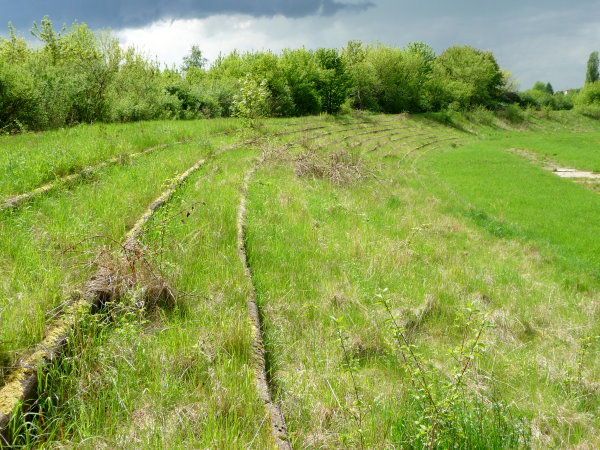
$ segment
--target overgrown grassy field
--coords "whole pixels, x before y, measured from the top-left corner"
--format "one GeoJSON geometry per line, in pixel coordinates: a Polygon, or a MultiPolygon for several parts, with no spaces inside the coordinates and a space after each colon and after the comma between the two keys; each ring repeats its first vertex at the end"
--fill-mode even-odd
{"type": "Polygon", "coordinates": [[[97,448],[270,448],[283,441],[295,448],[499,448],[596,447],[600,445],[600,196],[578,184],[556,176],[508,150],[517,148],[544,155],[579,169],[598,171],[600,125],[573,114],[525,117],[517,123],[481,112],[470,116],[390,116],[364,115],[265,121],[258,130],[242,130],[236,121],[153,122],[131,125],[97,125],[37,135],[0,138],[1,190],[3,200],[56,180],[52,190],[0,211],[0,362],[3,378],[39,341],[65,305],[101,269],[108,294],[89,312],[81,313],[60,358],[40,371],[38,394],[28,413],[13,416],[4,443],[22,446],[97,448]],[[257,389],[257,348],[248,310],[256,293],[269,389],[286,422],[287,432],[274,432],[265,399],[257,389]],[[135,248],[122,244],[127,232],[172,180],[202,158],[204,162],[152,216],[135,248]],[[183,140],[138,156],[103,165],[108,159],[183,140]],[[91,166],[97,167],[69,184],[60,178],[91,166]]]}

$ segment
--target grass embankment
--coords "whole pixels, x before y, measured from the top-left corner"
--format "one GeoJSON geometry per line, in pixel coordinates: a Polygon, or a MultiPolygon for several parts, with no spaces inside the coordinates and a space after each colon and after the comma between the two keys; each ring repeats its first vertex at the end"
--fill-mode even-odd
{"type": "Polygon", "coordinates": [[[0,136],[0,171],[3,175],[0,179],[0,199],[29,191],[44,184],[115,157],[123,157],[125,161],[128,155],[153,147],[188,140],[199,140],[210,134],[234,130],[239,124],[234,120],[217,120],[211,121],[177,121],[141,122],[130,124],[106,124],[84,125],[43,133],[28,133],[11,136],[0,136]]]}
{"type": "MultiPolygon", "coordinates": [[[[110,239],[118,241],[146,207],[175,175],[182,172],[203,155],[207,155],[222,146],[238,143],[238,136],[219,135],[209,138],[209,134],[232,129],[238,122],[216,120],[184,123],[185,128],[177,127],[176,122],[147,124],[147,130],[143,138],[139,138],[140,124],[103,126],[104,141],[100,141],[98,153],[84,153],[98,138],[98,126],[76,128],[81,138],[64,141],[64,136],[69,130],[40,135],[15,136],[16,142],[29,142],[28,152],[40,155],[48,166],[31,163],[20,168],[28,189],[37,187],[36,181],[45,182],[43,174],[62,165],[66,147],[85,160],[85,165],[92,164],[92,158],[113,155],[121,151],[123,146],[135,149],[160,142],[164,139],[195,136],[195,143],[170,146],[131,161],[125,159],[119,164],[106,166],[82,178],[69,190],[61,189],[14,210],[1,211],[0,234],[0,321],[3,325],[0,331],[0,366],[9,368],[17,354],[39,341],[47,323],[52,320],[53,312],[82,282],[90,273],[90,263],[96,251],[110,239]],[[32,144],[31,139],[38,141],[37,146],[32,144]],[[187,130],[185,135],[179,134],[183,129],[187,130]]],[[[3,180],[16,186],[20,185],[14,174],[3,180]]],[[[11,151],[6,151],[5,160],[10,160],[11,151]]],[[[13,142],[11,137],[4,142],[13,142]]]]}
{"type": "Polygon", "coordinates": [[[597,273],[600,198],[567,180],[562,180],[497,147],[494,153],[484,150],[497,144],[483,141],[460,148],[431,149],[402,159],[397,148],[370,163],[377,175],[348,186],[335,187],[327,180],[297,180],[288,164],[271,167],[260,173],[251,193],[249,236],[250,259],[266,321],[273,369],[289,428],[299,446],[406,446],[427,444],[428,414],[438,418],[438,446],[458,441],[469,447],[513,446],[529,442],[527,430],[520,435],[519,413],[528,418],[536,445],[597,445],[599,402],[597,393],[599,314],[597,273]],[[465,359],[449,357],[461,344],[465,331],[478,335],[479,323],[465,324],[464,316],[475,307],[494,326],[481,337],[486,346],[460,395],[447,406],[448,388],[433,387],[435,401],[430,403],[425,385],[410,386],[412,380],[429,371],[404,362],[395,328],[390,329],[384,298],[406,335],[441,379],[450,382],[465,359]],[[450,210],[477,200],[478,211],[468,207],[466,215],[447,215],[450,210]],[[448,422],[428,410],[433,402],[450,416],[448,422]],[[437,187],[452,183],[451,194],[437,187]]]}
{"type": "MultiPolygon", "coordinates": [[[[5,161],[11,161],[11,157],[20,146],[27,144],[27,153],[38,155],[39,159],[20,166],[21,178],[14,174],[2,179],[6,186],[11,185],[5,192],[15,193],[16,185],[23,189],[36,188],[38,182],[46,182],[49,175],[59,176],[58,167],[66,170],[65,159],[86,161],[81,165],[97,164],[106,161],[100,157],[111,157],[127,148],[131,151],[171,139],[195,139],[196,143],[164,148],[131,161],[126,158],[118,164],[106,166],[81,178],[72,190],[58,192],[20,209],[2,212],[0,258],[3,263],[0,278],[2,293],[0,305],[0,318],[4,325],[0,331],[0,360],[3,366],[10,366],[15,354],[38,341],[46,323],[45,315],[52,316],[51,311],[61,303],[89,272],[84,265],[93,254],[93,250],[106,243],[106,238],[118,240],[144,208],[174,175],[183,171],[202,154],[208,154],[212,146],[230,145],[239,141],[237,136],[213,136],[209,143],[208,138],[211,134],[233,129],[237,122],[218,120],[185,123],[171,122],[127,125],[78,127],[72,130],[63,130],[42,135],[25,135],[6,138],[3,143],[16,146],[1,153],[5,161]],[[80,241],[84,241],[70,252],[64,252],[80,241]],[[93,236],[104,236],[97,239],[85,240],[93,236]]],[[[68,170],[76,170],[77,165],[71,165],[68,170]]],[[[288,126],[283,132],[294,132],[288,126]]],[[[57,183],[58,188],[67,187],[57,183]]]]}
{"type": "MultiPolygon", "coordinates": [[[[86,210],[86,203],[93,202],[89,207],[90,211],[84,216],[93,216],[94,220],[90,222],[83,220],[67,225],[70,229],[66,236],[62,236],[57,233],[47,233],[46,239],[54,244],[44,255],[52,257],[45,263],[50,267],[56,267],[56,258],[52,249],[60,249],[60,242],[68,242],[75,243],[94,234],[102,234],[118,241],[128,227],[127,223],[132,224],[132,220],[119,215],[126,211],[125,204],[133,208],[132,199],[136,198],[135,203],[141,203],[136,215],[140,215],[140,208],[149,201],[143,193],[138,183],[131,183],[132,179],[139,179],[139,174],[130,167],[114,167],[105,170],[119,172],[117,176],[112,178],[103,173],[98,174],[97,182],[91,185],[81,185],[57,199],[53,197],[45,198],[31,204],[31,210],[42,209],[34,214],[39,217],[42,213],[46,213],[44,205],[49,202],[53,207],[46,208],[58,215],[47,221],[58,227],[57,219],[64,217],[79,217],[82,213],[73,213],[72,209],[81,210],[86,210]],[[106,209],[103,217],[95,217],[98,212],[97,208],[110,203],[113,207],[106,209]],[[99,195],[91,194],[99,189],[98,185],[106,187],[106,191],[101,191],[99,195]],[[114,186],[120,186],[125,184],[127,192],[120,188],[115,191],[114,186]],[[113,227],[111,228],[102,223],[102,218],[113,227]],[[122,199],[120,203],[112,197],[118,197],[122,199]],[[115,216],[115,207],[119,210],[119,214],[115,216]],[[129,177],[125,179],[119,178],[124,176],[129,177]],[[94,197],[94,201],[87,197],[94,197]],[[55,203],[62,200],[62,204],[55,203]]],[[[61,287],[64,294],[69,285],[75,286],[79,283],[89,274],[89,270],[83,271],[76,265],[63,265],[55,268],[56,281],[54,285],[56,289],[55,298],[61,298],[61,287]],[[75,280],[64,280],[69,276],[78,275],[75,280]]],[[[89,262],[100,245],[107,242],[95,239],[86,242],[75,250],[83,252],[78,262],[89,262]]],[[[45,309],[52,307],[52,302],[40,292],[36,291],[41,301],[39,306],[40,314],[30,318],[32,326],[36,326],[39,331],[43,330],[44,316],[40,313],[45,309]]],[[[228,422],[227,433],[221,431],[221,436],[216,441],[232,439],[234,441],[245,437],[237,437],[236,425],[228,422]]],[[[17,336],[15,331],[14,336],[20,339],[29,339],[34,342],[40,337],[34,333],[26,332],[21,336],[17,336]]],[[[19,317],[19,312],[8,309],[4,312],[8,318],[14,319],[19,317]]],[[[155,170],[160,170],[165,165],[162,160],[149,163],[155,170]]],[[[166,159],[173,157],[173,153],[168,156],[170,150],[153,155],[156,159],[161,157],[166,159]]],[[[144,180],[148,186],[157,187],[156,180],[160,179],[158,174],[150,173],[154,182],[148,184],[148,180],[144,180]]],[[[329,127],[332,132],[337,132],[338,125],[325,122],[323,125],[325,130],[329,127]]],[[[37,242],[32,242],[32,254],[40,248],[49,248],[37,242]]],[[[15,212],[14,216],[22,220],[23,215],[27,215],[29,210],[15,212]]],[[[29,304],[25,302],[15,303],[15,307],[20,306],[22,311],[29,304]]],[[[231,150],[233,160],[240,157],[238,150],[231,150]]],[[[221,283],[226,281],[221,280],[220,274],[216,275],[212,273],[215,280],[221,283]]],[[[197,159],[199,153],[187,156],[190,161],[197,159]]],[[[22,257],[26,260],[33,259],[31,254],[23,254],[22,257]]],[[[294,131],[286,127],[282,131],[289,133],[294,131]]],[[[149,170],[147,166],[141,166],[139,170],[149,170]]],[[[217,438],[207,436],[208,442],[217,438]]],[[[178,147],[177,154],[181,153],[183,147],[178,147]]],[[[6,345],[10,345],[13,341],[5,340],[6,345]]],[[[25,285],[28,281],[19,277],[25,285]]],[[[245,315],[245,311],[238,311],[238,313],[245,315]]],[[[43,220],[39,228],[44,228],[43,220]]],[[[31,230],[26,226],[25,233],[31,230]]],[[[219,189],[217,188],[211,184],[211,189],[219,189]]],[[[192,164],[187,161],[183,166],[192,164]]],[[[223,144],[227,138],[221,138],[223,144]]],[[[233,176],[239,175],[235,170],[233,176]]],[[[219,168],[211,167],[211,171],[219,168]]],[[[366,127],[361,127],[357,133],[366,127]]],[[[217,145],[213,141],[213,148],[217,145]]],[[[326,131],[319,130],[319,132],[325,133],[326,131]]],[[[236,339],[231,336],[227,339],[236,339]]],[[[222,320],[219,324],[226,323],[222,320]]],[[[68,262],[73,263],[72,258],[68,262]]],[[[198,260],[204,264],[204,260],[198,260]]],[[[384,129],[383,125],[378,128],[384,129]]],[[[67,226],[64,220],[63,225],[67,226]]],[[[36,269],[36,273],[41,272],[36,269]]],[[[193,323],[197,323],[194,318],[193,323]]],[[[223,205],[214,205],[218,207],[223,205]]],[[[245,417],[246,413],[241,415],[245,417]]]]}
{"type": "MultiPolygon", "coordinates": [[[[590,446],[599,445],[598,352],[600,284],[595,276],[593,233],[597,226],[597,195],[555,177],[495,145],[502,138],[529,139],[566,130],[564,116],[552,121],[536,119],[532,130],[513,135],[504,122],[469,123],[471,134],[426,118],[370,118],[380,134],[367,135],[362,125],[318,119],[267,122],[269,131],[326,126],[306,133],[262,139],[255,145],[213,156],[179,191],[166,208],[159,210],[144,236],[147,255],[177,293],[175,308],[151,312],[138,309],[133,299],[124,298],[107,324],[105,315],[91,316],[73,335],[66,358],[44,380],[40,406],[28,427],[20,427],[20,443],[123,447],[265,447],[272,444],[267,413],[256,394],[251,355],[251,330],[246,311],[251,286],[236,252],[236,218],[244,175],[262,153],[265,157],[250,185],[247,206],[246,249],[263,325],[270,385],[285,417],[294,447],[445,447],[590,446]],[[572,232],[558,232],[540,218],[542,201],[549,221],[572,232]],[[552,206],[551,199],[569,199],[562,208],[552,206]],[[338,133],[343,126],[358,129],[338,133]]],[[[48,201],[68,212],[86,202],[84,186],[39,200],[10,220],[24,217],[27,230],[48,201]]],[[[82,233],[68,234],[66,219],[63,231],[31,244],[31,258],[65,237],[76,243],[82,233]]],[[[107,232],[118,238],[127,227],[126,202],[110,207],[114,222],[107,232]]],[[[86,273],[63,264],[63,269],[74,281],[82,281],[86,273]]],[[[114,187],[116,180],[101,175],[96,183],[114,187]]],[[[134,167],[105,169],[126,173],[134,167]]],[[[58,293],[63,273],[53,283],[58,293]]],[[[577,129],[593,126],[586,120],[577,129]]]]}

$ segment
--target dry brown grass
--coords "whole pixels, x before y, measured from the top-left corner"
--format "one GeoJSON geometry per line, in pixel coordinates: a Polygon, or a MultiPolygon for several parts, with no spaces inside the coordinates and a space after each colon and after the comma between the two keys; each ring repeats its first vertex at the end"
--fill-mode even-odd
{"type": "Polygon", "coordinates": [[[365,177],[366,170],[364,163],[359,155],[351,153],[345,150],[340,150],[325,154],[321,154],[309,149],[297,156],[294,160],[295,165],[294,170],[297,176],[302,177],[311,177],[319,179],[327,179],[336,185],[346,185],[357,181],[365,177]]]}
{"type": "Polygon", "coordinates": [[[152,264],[147,255],[147,251],[138,242],[133,245],[116,249],[109,247],[102,248],[94,263],[98,269],[87,286],[87,295],[97,300],[96,302],[100,307],[109,304],[118,304],[120,300],[129,295],[134,297],[134,304],[140,308],[151,311],[160,306],[168,308],[175,306],[175,296],[173,291],[158,271],[152,264]]]}

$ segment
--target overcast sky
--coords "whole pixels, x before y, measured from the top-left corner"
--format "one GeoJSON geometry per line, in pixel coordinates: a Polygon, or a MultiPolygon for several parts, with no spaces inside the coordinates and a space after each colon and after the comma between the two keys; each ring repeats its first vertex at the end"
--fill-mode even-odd
{"type": "Polygon", "coordinates": [[[236,48],[241,50],[266,49],[277,51],[287,47],[340,47],[352,39],[402,46],[412,41],[423,41],[433,46],[438,53],[452,45],[469,45],[493,52],[501,66],[514,74],[523,89],[528,88],[537,80],[550,81],[557,90],[581,86],[584,80],[586,63],[590,52],[600,49],[600,0],[424,0],[418,1],[398,0],[101,0],[0,0],[0,34],[5,35],[9,20],[26,37],[33,22],[48,14],[57,28],[75,21],[84,22],[94,29],[111,28],[124,46],[134,45],[145,53],[169,65],[178,65],[193,45],[198,45],[209,60],[213,60],[220,52],[227,53],[236,48]]]}

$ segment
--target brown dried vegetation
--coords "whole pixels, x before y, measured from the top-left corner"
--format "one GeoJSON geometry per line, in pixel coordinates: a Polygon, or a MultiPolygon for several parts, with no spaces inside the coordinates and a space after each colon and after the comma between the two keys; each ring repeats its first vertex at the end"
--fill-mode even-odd
{"type": "Polygon", "coordinates": [[[87,295],[97,300],[95,303],[101,307],[108,304],[117,305],[120,300],[129,295],[133,296],[134,304],[140,308],[151,311],[159,307],[172,308],[175,304],[175,296],[173,291],[156,268],[152,264],[147,255],[147,251],[140,243],[135,243],[129,246],[123,246],[115,250],[109,247],[102,248],[95,260],[97,270],[87,287],[87,295]]]}
{"type": "Polygon", "coordinates": [[[344,150],[340,150],[325,154],[320,154],[312,150],[308,150],[298,155],[294,160],[294,170],[297,176],[302,177],[311,177],[319,179],[327,179],[336,185],[345,185],[350,184],[364,178],[366,170],[364,164],[359,155],[344,150]]]}

